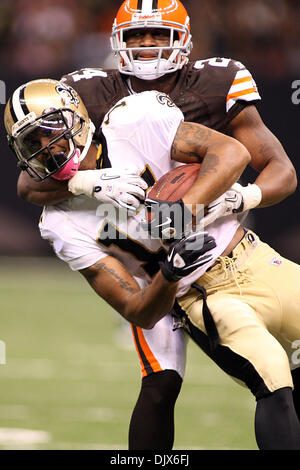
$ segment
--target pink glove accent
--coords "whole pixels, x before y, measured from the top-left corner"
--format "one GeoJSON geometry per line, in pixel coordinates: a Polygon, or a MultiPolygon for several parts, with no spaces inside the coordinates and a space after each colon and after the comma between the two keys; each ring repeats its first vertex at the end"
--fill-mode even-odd
{"type": "Polygon", "coordinates": [[[80,164],[79,158],[80,156],[80,151],[81,150],[77,149],[75,154],[66,164],[63,168],[51,176],[53,178],[60,181],[68,180],[74,176],[77,172],[79,168],[80,164]]]}

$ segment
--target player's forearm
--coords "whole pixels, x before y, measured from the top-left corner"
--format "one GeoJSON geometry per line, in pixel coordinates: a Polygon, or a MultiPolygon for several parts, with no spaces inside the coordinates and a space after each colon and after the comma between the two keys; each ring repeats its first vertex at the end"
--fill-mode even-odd
{"type": "Polygon", "coordinates": [[[260,188],[262,192],[262,198],[261,203],[256,207],[266,207],[274,205],[280,202],[290,195],[296,190],[297,184],[297,176],[294,167],[288,162],[284,162],[281,160],[272,159],[261,173],[260,173],[255,182],[260,188]]]}
{"type": "Polygon", "coordinates": [[[297,179],[295,170],[292,163],[279,140],[266,126],[263,122],[259,114],[254,106],[248,106],[232,120],[228,129],[232,136],[238,140],[246,146],[251,156],[251,166],[260,173],[255,182],[261,190],[262,194],[262,198],[260,204],[256,207],[265,207],[273,205],[281,201],[294,192],[297,186],[297,179]]]}
{"type": "Polygon", "coordinates": [[[153,280],[151,284],[130,297],[124,308],[123,314],[126,319],[137,326],[147,329],[151,329],[158,321],[171,311],[175,301],[178,284],[177,282],[171,282],[167,281],[160,271],[153,280]]]}
{"type": "Polygon", "coordinates": [[[173,143],[171,154],[171,158],[179,162],[186,163],[191,163],[202,162],[198,179],[186,194],[182,200],[187,204],[202,204],[206,206],[224,193],[240,176],[251,159],[250,155],[246,147],[236,140],[230,137],[198,124],[187,122],[183,122],[179,127],[173,143]]]}
{"type": "Polygon", "coordinates": [[[206,206],[220,196],[227,190],[238,180],[251,159],[250,155],[246,148],[241,144],[233,139],[226,140],[226,143],[222,142],[211,145],[202,163],[198,178],[190,189],[185,195],[183,199],[185,204],[190,204],[197,203],[206,206]]]}
{"type": "Polygon", "coordinates": [[[43,182],[37,182],[32,179],[26,172],[21,172],[18,180],[17,187],[17,193],[20,198],[25,200],[30,203],[40,206],[57,204],[66,200],[74,196],[68,190],[67,182],[57,181],[49,178],[43,182]]]}

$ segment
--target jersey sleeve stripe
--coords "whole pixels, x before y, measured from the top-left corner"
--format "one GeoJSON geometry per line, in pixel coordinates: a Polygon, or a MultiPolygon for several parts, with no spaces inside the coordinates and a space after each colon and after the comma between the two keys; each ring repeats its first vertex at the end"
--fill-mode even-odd
{"type": "Polygon", "coordinates": [[[248,82],[252,82],[252,78],[249,74],[249,76],[242,78],[236,78],[233,83],[232,86],[234,86],[238,84],[248,82]]]}
{"type": "Polygon", "coordinates": [[[252,80],[252,76],[250,72],[246,69],[242,69],[244,70],[239,70],[236,74],[235,79],[240,79],[248,77],[252,80]]]}
{"type": "Polygon", "coordinates": [[[230,93],[228,93],[227,98],[227,102],[230,97],[236,95],[236,93],[241,93],[248,90],[249,90],[251,93],[253,89],[257,91],[257,87],[256,89],[253,85],[253,83],[240,83],[239,85],[235,85],[232,87],[231,88],[230,93]]]}
{"type": "Polygon", "coordinates": [[[234,106],[239,99],[241,99],[248,102],[260,100],[261,99],[259,94],[256,92],[254,93],[248,93],[248,94],[241,97],[237,97],[231,98],[228,102],[227,100],[226,108],[227,112],[234,106]]]}
{"type": "Polygon", "coordinates": [[[251,90],[255,89],[257,92],[257,90],[254,86],[253,82],[251,81],[252,82],[247,82],[238,84],[231,87],[230,91],[227,97],[227,101],[231,96],[236,94],[237,93],[243,92],[249,90],[253,91],[251,90]]]}
{"type": "Polygon", "coordinates": [[[231,99],[235,98],[239,98],[239,97],[252,94],[256,94],[258,97],[259,95],[257,92],[256,88],[247,88],[246,90],[238,91],[234,93],[231,93],[227,98],[227,102],[231,99]]]}
{"type": "Polygon", "coordinates": [[[227,113],[231,108],[238,100],[251,101],[256,101],[261,99],[257,89],[255,81],[250,73],[247,69],[242,69],[244,70],[239,70],[236,74],[228,93],[226,101],[226,107],[227,113]]]}
{"type": "Polygon", "coordinates": [[[234,81],[228,93],[228,97],[229,96],[234,93],[240,91],[245,90],[249,88],[253,88],[254,86],[254,82],[252,78],[251,77],[247,77],[247,78],[238,79],[234,80],[234,81]]]}

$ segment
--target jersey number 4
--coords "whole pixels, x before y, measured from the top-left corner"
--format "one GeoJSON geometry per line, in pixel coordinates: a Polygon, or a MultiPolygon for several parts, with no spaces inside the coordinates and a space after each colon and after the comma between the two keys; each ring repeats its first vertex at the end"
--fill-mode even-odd
{"type": "Polygon", "coordinates": [[[96,77],[107,77],[107,73],[99,69],[86,68],[79,71],[73,72],[71,75],[74,81],[75,82],[76,82],[83,79],[90,79],[96,77]]]}

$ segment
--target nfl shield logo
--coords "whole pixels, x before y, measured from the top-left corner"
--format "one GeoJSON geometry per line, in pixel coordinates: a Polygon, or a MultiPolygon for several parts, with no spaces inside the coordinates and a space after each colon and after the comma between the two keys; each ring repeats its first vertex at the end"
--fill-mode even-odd
{"type": "Polygon", "coordinates": [[[276,257],[275,257],[271,259],[270,264],[277,266],[278,266],[282,265],[283,261],[280,259],[276,257]]]}

